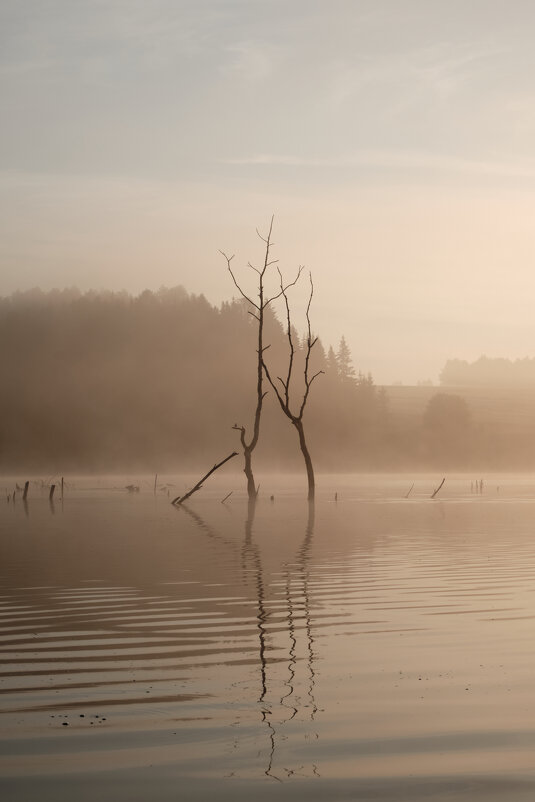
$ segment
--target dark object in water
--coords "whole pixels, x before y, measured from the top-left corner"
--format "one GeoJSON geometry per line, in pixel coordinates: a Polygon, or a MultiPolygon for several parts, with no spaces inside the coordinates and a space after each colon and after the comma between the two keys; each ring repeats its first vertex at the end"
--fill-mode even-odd
{"type": "Polygon", "coordinates": [[[187,493],[181,497],[176,497],[172,502],[173,505],[180,505],[184,501],[188,499],[191,495],[202,487],[202,483],[214,472],[225,463],[229,460],[235,456],[237,456],[237,452],[233,452],[219,463],[213,466],[211,470],[201,478],[197,484],[187,493]]]}
{"type": "Polygon", "coordinates": [[[436,488],[431,497],[432,498],[434,498],[440,490],[442,487],[445,481],[445,477],[444,477],[441,482],[439,486],[436,488]]]}
{"type": "Polygon", "coordinates": [[[140,487],[132,484],[129,485],[124,488],[130,493],[139,493],[140,491],[140,487]]]}

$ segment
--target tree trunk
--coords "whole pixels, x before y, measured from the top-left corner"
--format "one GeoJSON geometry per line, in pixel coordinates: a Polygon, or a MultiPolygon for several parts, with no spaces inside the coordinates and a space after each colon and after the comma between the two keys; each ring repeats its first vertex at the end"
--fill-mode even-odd
{"type": "Polygon", "coordinates": [[[303,424],[301,419],[295,419],[292,421],[298,432],[300,446],[304,459],[306,468],[308,483],[308,500],[313,501],[315,497],[315,480],[312,462],[306,443],[303,424]]]}
{"type": "Polygon", "coordinates": [[[257,491],[252,470],[252,453],[253,448],[244,447],[244,470],[247,480],[247,487],[248,497],[250,501],[256,500],[257,496],[257,491]]]}

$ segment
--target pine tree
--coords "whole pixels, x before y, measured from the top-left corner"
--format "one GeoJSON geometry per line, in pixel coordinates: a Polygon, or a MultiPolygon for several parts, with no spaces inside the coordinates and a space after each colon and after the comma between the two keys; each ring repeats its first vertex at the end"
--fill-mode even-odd
{"type": "Polygon", "coordinates": [[[356,376],[350,350],[347,344],[344,336],[342,336],[336,356],[336,360],[338,369],[338,374],[342,382],[355,384],[356,376]]]}
{"type": "Polygon", "coordinates": [[[337,358],[333,348],[330,346],[328,351],[326,363],[326,372],[329,377],[334,378],[338,377],[338,367],[337,358]]]}

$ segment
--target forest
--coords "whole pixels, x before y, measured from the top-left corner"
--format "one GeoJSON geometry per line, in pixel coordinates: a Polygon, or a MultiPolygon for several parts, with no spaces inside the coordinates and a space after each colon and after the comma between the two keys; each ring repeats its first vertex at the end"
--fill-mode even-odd
{"type": "MultiPolygon", "coordinates": [[[[138,294],[68,290],[19,292],[0,299],[0,352],[3,376],[0,398],[0,469],[5,474],[23,470],[49,475],[68,472],[134,471],[157,472],[204,468],[234,450],[241,452],[237,427],[250,425],[256,402],[256,322],[243,298],[216,306],[180,287],[138,294]]],[[[316,471],[530,469],[535,466],[535,416],[532,395],[514,389],[509,393],[480,389],[465,379],[462,386],[382,388],[356,368],[344,337],[335,347],[325,346],[319,337],[311,353],[311,373],[322,371],[313,385],[304,415],[308,442],[316,471]],[[403,409],[396,398],[403,392],[403,409]]],[[[291,423],[282,415],[273,390],[267,385],[255,463],[259,470],[303,471],[302,459],[291,423]]],[[[270,306],[266,307],[264,339],[273,376],[284,375],[289,356],[285,327],[270,306]]],[[[303,334],[294,330],[296,393],[302,380],[302,366],[306,349],[303,334]]],[[[452,359],[442,381],[451,376],[452,359]]],[[[232,463],[237,470],[243,454],[232,463]]]]}
{"type": "MultiPolygon", "coordinates": [[[[0,405],[0,465],[4,471],[25,468],[52,473],[69,470],[102,471],[122,470],[161,471],[202,465],[240,445],[234,425],[249,421],[255,402],[256,327],[246,302],[240,299],[214,308],[203,296],[190,295],[181,286],[133,296],[126,293],[31,290],[0,299],[0,347],[4,376],[0,405]]],[[[318,338],[312,358],[314,371],[325,371],[315,385],[306,412],[311,451],[318,469],[337,470],[358,466],[379,466],[388,415],[384,393],[375,386],[371,377],[357,374],[344,338],[336,350],[325,349],[318,338]]],[[[266,469],[300,470],[301,459],[291,427],[281,415],[271,391],[266,398],[256,459],[266,469]]],[[[282,325],[270,308],[266,309],[265,340],[276,376],[287,360],[287,338],[282,325]]],[[[296,365],[302,356],[302,341],[296,332],[296,365]]]]}

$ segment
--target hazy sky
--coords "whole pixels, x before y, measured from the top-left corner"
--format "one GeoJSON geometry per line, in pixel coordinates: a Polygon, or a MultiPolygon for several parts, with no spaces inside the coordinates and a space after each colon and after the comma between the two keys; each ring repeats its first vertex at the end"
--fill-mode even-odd
{"type": "Polygon", "coordinates": [[[0,294],[34,286],[127,289],[132,291],[181,284],[217,303],[234,295],[219,248],[236,254],[235,267],[262,258],[254,227],[264,229],[274,212],[276,253],[285,272],[302,263],[313,272],[316,289],[312,322],[328,345],[345,333],[357,365],[381,382],[435,378],[447,357],[535,356],[535,4],[529,0],[177,0],[2,0],[0,7],[0,74],[2,121],[0,128],[0,294]]]}

